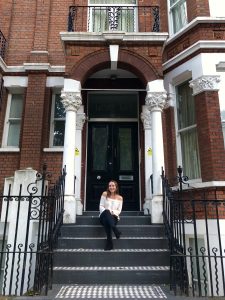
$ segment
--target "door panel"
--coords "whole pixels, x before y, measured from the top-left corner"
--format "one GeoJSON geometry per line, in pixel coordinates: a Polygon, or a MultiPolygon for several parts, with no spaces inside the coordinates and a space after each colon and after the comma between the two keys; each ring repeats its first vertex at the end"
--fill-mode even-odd
{"type": "Polygon", "coordinates": [[[86,210],[98,210],[99,202],[102,192],[106,189],[108,182],[112,179],[116,180],[119,184],[120,192],[124,199],[123,210],[139,210],[139,198],[138,153],[138,132],[137,123],[100,123],[89,123],[88,134],[88,154],[87,177],[86,210]]]}

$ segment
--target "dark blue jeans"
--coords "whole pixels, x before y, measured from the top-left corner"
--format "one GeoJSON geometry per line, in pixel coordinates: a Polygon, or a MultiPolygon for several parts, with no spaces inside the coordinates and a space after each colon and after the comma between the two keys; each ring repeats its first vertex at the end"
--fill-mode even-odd
{"type": "Polygon", "coordinates": [[[109,210],[105,210],[101,213],[100,218],[100,222],[103,226],[105,230],[107,236],[107,240],[110,241],[112,241],[112,231],[114,232],[116,236],[120,233],[116,227],[118,220],[116,216],[111,215],[110,211],[109,210]]]}

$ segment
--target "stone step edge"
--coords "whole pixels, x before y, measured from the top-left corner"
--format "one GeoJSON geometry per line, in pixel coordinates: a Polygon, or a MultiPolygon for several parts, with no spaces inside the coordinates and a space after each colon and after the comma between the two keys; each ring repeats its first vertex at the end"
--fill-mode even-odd
{"type": "Polygon", "coordinates": [[[169,271],[171,267],[167,266],[116,266],[98,267],[94,266],[88,267],[69,267],[61,266],[52,267],[54,271],[169,271]]]}
{"type": "MultiPolygon", "coordinates": [[[[166,236],[154,237],[133,237],[127,236],[123,236],[119,238],[121,239],[119,240],[164,240],[166,239],[167,241],[167,237],[166,236]]],[[[62,240],[91,240],[104,240],[107,238],[105,237],[96,237],[90,236],[88,237],[60,237],[57,239],[62,240]]],[[[113,239],[116,239],[114,236],[113,239]]]]}
{"type": "MultiPolygon", "coordinates": [[[[127,228],[133,227],[131,228],[135,227],[152,228],[160,228],[164,227],[164,226],[160,224],[156,225],[150,225],[152,224],[146,225],[139,225],[141,224],[135,225],[120,225],[118,222],[118,227],[123,227],[121,228],[129,227],[127,228]]],[[[83,224],[85,225],[79,224],[63,224],[61,228],[78,227],[97,228],[101,227],[102,228],[104,227],[101,225],[87,225],[83,224]]]]}
{"type": "Polygon", "coordinates": [[[113,249],[109,251],[105,251],[102,249],[89,249],[79,248],[75,249],[76,248],[72,249],[56,249],[55,248],[54,253],[63,252],[87,252],[101,252],[106,253],[119,252],[117,253],[126,252],[134,253],[151,252],[169,252],[169,249],[163,248],[165,249],[113,249]]]}

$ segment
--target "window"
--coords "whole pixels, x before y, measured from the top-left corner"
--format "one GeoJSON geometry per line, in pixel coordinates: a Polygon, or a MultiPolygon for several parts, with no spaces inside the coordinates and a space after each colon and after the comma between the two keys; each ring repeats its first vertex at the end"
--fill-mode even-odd
{"type": "Polygon", "coordinates": [[[169,0],[170,6],[170,19],[172,32],[175,33],[177,32],[187,24],[187,13],[186,0],[169,0]]]}
{"type": "Polygon", "coordinates": [[[178,132],[181,150],[182,162],[183,170],[185,175],[189,177],[189,179],[193,179],[200,178],[200,164],[198,144],[197,134],[197,130],[195,122],[195,112],[194,99],[192,95],[192,91],[189,86],[189,82],[185,82],[177,87],[176,91],[177,105],[177,110],[178,132]]]}
{"type": "Polygon", "coordinates": [[[89,30],[93,32],[111,31],[115,30],[128,32],[132,32],[136,31],[136,11],[135,7],[136,3],[136,0],[89,0],[90,7],[89,14],[89,30]]]}
{"type": "Polygon", "coordinates": [[[23,94],[9,94],[8,99],[8,103],[6,112],[5,125],[3,137],[3,147],[19,147],[20,137],[21,123],[22,119],[23,103],[23,94]]]}
{"type": "Polygon", "coordinates": [[[60,94],[55,94],[53,95],[52,108],[52,119],[51,126],[50,145],[53,146],[61,146],[61,148],[64,144],[64,140],[65,120],[65,110],[61,101],[61,99],[60,94]]]}
{"type": "Polygon", "coordinates": [[[225,146],[225,111],[224,109],[221,113],[222,125],[223,134],[224,140],[224,148],[225,146]]]}

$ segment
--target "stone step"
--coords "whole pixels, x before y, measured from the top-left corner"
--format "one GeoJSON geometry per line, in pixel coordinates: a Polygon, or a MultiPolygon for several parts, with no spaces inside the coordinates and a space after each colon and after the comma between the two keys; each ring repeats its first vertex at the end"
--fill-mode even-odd
{"type": "MultiPolygon", "coordinates": [[[[120,220],[118,223],[118,225],[150,225],[151,223],[151,218],[148,216],[121,216],[120,220]]],[[[77,216],[76,221],[76,225],[98,225],[100,224],[99,217],[97,216],[77,216]]]]}
{"type": "Polygon", "coordinates": [[[58,283],[63,284],[110,284],[169,284],[169,266],[161,267],[163,266],[143,266],[125,267],[121,267],[55,267],[53,271],[53,283],[56,284],[58,283]]]}
{"type": "Polygon", "coordinates": [[[108,266],[146,266],[144,265],[152,266],[169,266],[169,251],[166,249],[116,249],[109,251],[105,251],[101,249],[58,249],[54,251],[54,267],[62,266],[69,267],[73,266],[78,267],[93,266],[93,265],[101,267],[108,266]]]}
{"type": "MultiPolygon", "coordinates": [[[[120,215],[121,216],[144,216],[144,215],[143,211],[122,211],[120,215]]],[[[85,211],[84,213],[83,211],[83,216],[99,216],[99,211],[85,211]]],[[[150,218],[150,215],[149,216],[150,218]]]]}
{"type": "MultiPolygon", "coordinates": [[[[105,237],[105,232],[103,226],[99,225],[84,225],[64,224],[61,229],[61,236],[66,237],[105,237]]],[[[165,235],[164,227],[161,225],[118,225],[118,229],[122,232],[123,237],[133,237],[146,236],[153,237],[160,236],[160,237],[165,235]]]]}
{"type": "MultiPolygon", "coordinates": [[[[121,237],[119,240],[113,239],[114,247],[116,249],[130,249],[128,248],[135,249],[143,248],[160,249],[167,248],[168,246],[168,240],[164,237],[121,237]]],[[[64,248],[65,249],[77,249],[81,248],[88,249],[103,249],[105,245],[105,237],[100,237],[96,238],[90,237],[79,237],[81,238],[73,237],[63,237],[58,239],[58,248],[60,249],[64,248]]]]}

